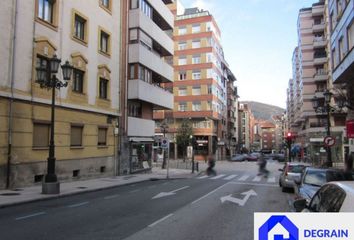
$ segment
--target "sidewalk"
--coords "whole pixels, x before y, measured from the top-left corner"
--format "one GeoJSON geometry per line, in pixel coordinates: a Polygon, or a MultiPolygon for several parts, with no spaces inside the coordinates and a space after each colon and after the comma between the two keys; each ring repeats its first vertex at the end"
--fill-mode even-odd
{"type": "MultiPolygon", "coordinates": [[[[39,185],[11,190],[0,190],[0,208],[25,203],[37,201],[54,198],[58,198],[71,195],[111,188],[123,185],[131,184],[146,181],[157,179],[166,179],[168,170],[159,168],[153,168],[151,173],[146,173],[102,178],[68,182],[64,182],[60,184],[60,194],[46,195],[41,194],[42,186],[39,185]]],[[[169,169],[169,179],[184,178],[189,178],[197,175],[198,171],[193,174],[192,175],[191,170],[181,169],[169,169]]]]}

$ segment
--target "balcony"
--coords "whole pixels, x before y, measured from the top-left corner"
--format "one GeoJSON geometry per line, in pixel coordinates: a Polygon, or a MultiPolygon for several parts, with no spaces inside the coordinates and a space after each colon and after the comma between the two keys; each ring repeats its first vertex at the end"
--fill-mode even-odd
{"type": "Polygon", "coordinates": [[[137,43],[138,44],[130,44],[129,47],[129,63],[140,63],[153,71],[161,76],[167,81],[172,82],[173,80],[173,67],[168,64],[156,54],[149,50],[145,47],[137,43]]]}
{"type": "Polygon", "coordinates": [[[313,24],[312,29],[313,33],[319,32],[323,32],[325,29],[325,24],[326,23],[323,22],[319,23],[313,24]]]}
{"type": "Polygon", "coordinates": [[[141,80],[129,80],[128,83],[128,99],[131,100],[136,99],[153,104],[155,110],[163,109],[165,110],[169,109],[173,109],[173,94],[168,91],[163,89],[158,86],[152,85],[148,83],[141,80]]]}
{"type": "Polygon", "coordinates": [[[334,70],[333,73],[333,81],[335,81],[337,83],[348,81],[350,79],[354,76],[354,50],[352,49],[340,63],[334,70]]]}
{"type": "Polygon", "coordinates": [[[327,63],[327,54],[324,52],[315,52],[314,55],[314,60],[313,60],[315,65],[319,65],[327,63]]]}
{"type": "Polygon", "coordinates": [[[313,41],[313,47],[316,48],[324,48],[326,46],[327,42],[325,38],[323,37],[315,37],[313,41]]]}
{"type": "Polygon", "coordinates": [[[155,123],[153,120],[149,120],[131,117],[128,117],[128,136],[132,136],[147,137],[151,137],[155,135],[155,123]]]}
{"type": "Polygon", "coordinates": [[[138,9],[134,9],[129,11],[129,28],[140,28],[144,31],[156,42],[166,51],[171,55],[173,55],[174,50],[173,41],[168,35],[149,18],[138,9]]]}
{"type": "Polygon", "coordinates": [[[323,6],[321,7],[313,7],[312,10],[312,16],[323,16],[324,14],[324,8],[323,6]]]}
{"type": "Polygon", "coordinates": [[[328,76],[327,71],[326,71],[322,69],[318,71],[317,72],[314,76],[314,81],[324,81],[328,80],[328,76]]]}

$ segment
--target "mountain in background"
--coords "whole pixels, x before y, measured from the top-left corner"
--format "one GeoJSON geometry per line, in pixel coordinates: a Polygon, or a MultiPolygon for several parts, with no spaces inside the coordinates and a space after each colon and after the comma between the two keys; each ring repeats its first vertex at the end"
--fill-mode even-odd
{"type": "Polygon", "coordinates": [[[262,103],[258,102],[250,101],[242,101],[239,103],[243,104],[247,104],[249,109],[250,109],[256,120],[272,120],[272,116],[275,115],[280,115],[284,113],[285,109],[281,108],[280,107],[262,103]]]}

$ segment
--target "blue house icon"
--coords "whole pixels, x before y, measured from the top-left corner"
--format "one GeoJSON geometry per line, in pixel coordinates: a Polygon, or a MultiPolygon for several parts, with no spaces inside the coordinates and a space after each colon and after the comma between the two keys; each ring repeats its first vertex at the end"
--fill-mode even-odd
{"type": "Polygon", "coordinates": [[[299,231],[298,229],[286,216],[282,215],[274,215],[269,218],[259,229],[259,240],[268,240],[268,234],[277,224],[281,224],[288,232],[290,237],[285,239],[283,235],[274,235],[274,240],[298,240],[299,238],[299,231]]]}

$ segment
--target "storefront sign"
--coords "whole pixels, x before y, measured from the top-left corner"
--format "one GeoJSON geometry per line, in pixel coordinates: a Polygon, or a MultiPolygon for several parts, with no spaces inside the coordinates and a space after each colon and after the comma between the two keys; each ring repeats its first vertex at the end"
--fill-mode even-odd
{"type": "Polygon", "coordinates": [[[354,120],[349,120],[346,122],[347,138],[354,138],[354,120]]]}

